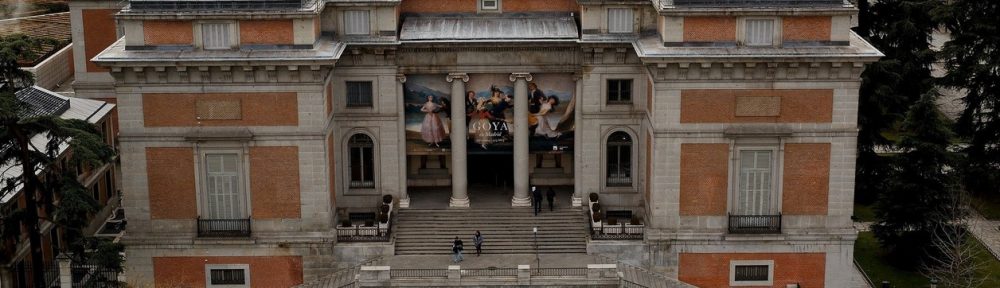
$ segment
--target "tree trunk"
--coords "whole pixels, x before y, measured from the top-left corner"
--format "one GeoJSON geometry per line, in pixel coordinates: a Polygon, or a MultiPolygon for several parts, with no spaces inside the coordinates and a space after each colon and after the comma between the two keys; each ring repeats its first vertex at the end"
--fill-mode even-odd
{"type": "Polygon", "coordinates": [[[15,137],[17,145],[20,150],[19,156],[22,168],[22,172],[23,186],[21,190],[26,204],[26,216],[23,221],[28,230],[29,246],[31,265],[32,280],[34,288],[42,288],[46,286],[45,279],[45,267],[42,252],[41,237],[39,229],[39,223],[38,206],[35,197],[40,187],[40,181],[34,171],[36,171],[36,164],[30,155],[30,145],[28,137],[15,125],[8,125],[8,129],[15,137]]]}

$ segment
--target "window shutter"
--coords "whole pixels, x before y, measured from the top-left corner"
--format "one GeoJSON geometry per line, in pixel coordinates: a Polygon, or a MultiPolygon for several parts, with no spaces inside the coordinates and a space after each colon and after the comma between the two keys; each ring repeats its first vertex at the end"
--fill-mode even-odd
{"type": "Polygon", "coordinates": [[[369,35],[370,33],[369,11],[365,10],[349,10],[344,12],[344,29],[346,35],[369,35]]]}
{"type": "Polygon", "coordinates": [[[201,25],[202,29],[202,43],[204,49],[229,49],[233,46],[230,42],[231,38],[231,24],[227,23],[205,23],[201,25]]]}
{"type": "Polygon", "coordinates": [[[632,9],[626,8],[608,8],[608,33],[633,33],[633,13],[632,9]]]}
{"type": "Polygon", "coordinates": [[[746,45],[753,46],[768,46],[773,45],[774,29],[774,20],[770,19],[747,19],[745,25],[746,33],[746,45]]]}

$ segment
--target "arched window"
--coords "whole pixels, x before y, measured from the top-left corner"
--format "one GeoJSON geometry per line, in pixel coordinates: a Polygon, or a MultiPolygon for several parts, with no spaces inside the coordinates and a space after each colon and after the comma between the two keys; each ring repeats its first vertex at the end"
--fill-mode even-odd
{"type": "Polygon", "coordinates": [[[607,186],[632,186],[631,164],[632,158],[632,140],[628,133],[619,131],[611,134],[607,141],[607,158],[606,180],[607,186]]]}
{"type": "Polygon", "coordinates": [[[349,184],[349,188],[375,188],[374,169],[374,154],[373,156],[374,142],[370,137],[364,134],[356,134],[350,137],[348,144],[349,150],[349,171],[350,175],[349,184]]]}

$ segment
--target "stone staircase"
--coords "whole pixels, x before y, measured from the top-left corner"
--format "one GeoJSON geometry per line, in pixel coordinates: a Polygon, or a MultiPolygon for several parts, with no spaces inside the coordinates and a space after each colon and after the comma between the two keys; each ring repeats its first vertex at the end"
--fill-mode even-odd
{"type": "Polygon", "coordinates": [[[450,254],[453,240],[457,236],[463,241],[465,248],[464,255],[475,254],[472,237],[477,230],[481,232],[485,239],[483,254],[535,254],[532,227],[538,227],[538,253],[543,254],[570,253],[586,253],[586,219],[579,209],[566,208],[554,211],[542,211],[538,216],[534,216],[530,208],[499,208],[497,209],[466,209],[434,210],[400,209],[394,229],[396,255],[450,254]]]}

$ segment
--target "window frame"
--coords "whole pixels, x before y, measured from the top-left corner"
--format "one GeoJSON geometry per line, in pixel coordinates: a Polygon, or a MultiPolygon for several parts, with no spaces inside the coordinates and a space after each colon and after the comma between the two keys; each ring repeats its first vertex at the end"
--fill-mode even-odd
{"type": "Polygon", "coordinates": [[[478,0],[477,7],[478,12],[483,13],[497,13],[501,12],[502,6],[502,0],[478,0]],[[491,8],[487,8],[486,4],[485,6],[486,1],[492,1],[496,4],[491,8]]]}
{"type": "Polygon", "coordinates": [[[774,260],[730,260],[729,279],[729,286],[772,286],[774,281],[774,260]],[[739,281],[735,280],[737,266],[764,266],[768,266],[768,281],[751,281],[747,280],[739,281]]]}
{"type": "Polygon", "coordinates": [[[749,47],[778,47],[782,42],[782,17],[752,16],[754,17],[742,17],[738,19],[737,34],[738,39],[737,39],[740,46],[749,47]],[[747,38],[748,28],[748,22],[756,20],[768,20],[772,21],[772,35],[770,44],[752,44],[748,43],[749,39],[747,38]]]}
{"type": "Polygon", "coordinates": [[[237,158],[237,176],[240,178],[236,181],[239,186],[238,195],[238,204],[234,207],[239,207],[242,216],[234,219],[243,219],[251,217],[251,197],[249,173],[249,164],[247,160],[248,154],[245,147],[241,148],[225,147],[211,147],[209,148],[199,147],[196,152],[196,180],[198,208],[199,217],[203,219],[212,220],[224,220],[207,217],[212,214],[209,210],[208,200],[208,167],[207,156],[213,154],[235,154],[237,158]]]}
{"type": "Polygon", "coordinates": [[[781,199],[782,195],[783,160],[784,140],[779,140],[768,139],[762,140],[747,141],[748,143],[732,143],[729,165],[729,172],[728,207],[727,212],[733,215],[745,215],[738,213],[738,207],[741,172],[742,159],[741,155],[743,151],[771,151],[772,155],[771,164],[772,170],[771,177],[770,207],[769,211],[759,215],[779,215],[782,210],[782,203],[781,199]]]}
{"type": "Polygon", "coordinates": [[[205,272],[205,282],[206,288],[247,288],[251,287],[251,276],[249,264],[207,264],[204,266],[205,272]],[[212,279],[211,270],[228,270],[230,269],[237,270],[243,270],[244,274],[245,284],[212,284],[212,279]]]}
{"type": "Polygon", "coordinates": [[[607,27],[607,34],[632,34],[636,33],[635,9],[630,7],[609,7],[605,9],[605,24],[607,27]],[[612,23],[612,10],[628,11],[627,16],[631,16],[626,18],[629,23],[627,31],[616,31],[612,30],[613,26],[612,23]]]}
{"type": "Polygon", "coordinates": [[[195,41],[197,41],[196,45],[202,50],[216,51],[219,50],[230,50],[239,47],[239,21],[213,20],[208,21],[199,21],[195,27],[195,41]],[[205,36],[204,29],[207,24],[226,24],[229,31],[228,39],[229,43],[229,47],[207,47],[205,41],[205,36]]]}
{"type": "MultiPolygon", "coordinates": [[[[379,169],[377,169],[379,161],[378,160],[378,144],[375,137],[371,134],[364,131],[353,131],[347,134],[346,140],[344,148],[346,157],[346,162],[344,163],[345,179],[344,183],[348,191],[357,192],[368,192],[377,191],[379,184],[379,169]],[[353,156],[353,152],[352,139],[356,136],[366,136],[371,142],[370,152],[371,160],[371,179],[372,184],[370,187],[360,186],[354,186],[353,171],[353,156]]],[[[361,182],[365,182],[363,174],[361,182]]],[[[361,159],[361,163],[363,163],[365,159],[361,159]]]]}
{"type": "Polygon", "coordinates": [[[609,133],[604,142],[605,153],[604,170],[604,177],[605,187],[612,188],[620,188],[633,187],[635,184],[635,176],[634,161],[636,157],[634,157],[635,152],[635,139],[631,134],[623,130],[614,130],[609,133]],[[621,143],[617,143],[613,147],[618,147],[618,151],[617,155],[619,164],[618,165],[619,172],[622,169],[621,164],[621,147],[628,147],[629,151],[628,160],[628,183],[618,183],[612,184],[610,180],[611,176],[610,166],[611,164],[610,153],[612,150],[612,141],[614,136],[620,133],[625,135],[629,138],[627,144],[621,143]]]}
{"type": "Polygon", "coordinates": [[[374,81],[370,80],[347,80],[343,82],[344,84],[344,104],[347,109],[367,109],[374,108],[375,98],[375,86],[374,81]],[[367,83],[369,87],[368,88],[368,103],[354,104],[351,103],[351,84],[356,84],[359,83],[367,83]]]}
{"type": "Polygon", "coordinates": [[[606,78],[605,81],[605,87],[604,91],[605,95],[605,103],[608,105],[632,105],[635,98],[635,82],[633,78],[606,78]],[[621,100],[622,92],[622,87],[626,87],[626,86],[619,84],[617,88],[618,98],[616,99],[611,99],[612,95],[612,82],[624,82],[624,84],[628,84],[628,100],[621,100]]]}
{"type": "Polygon", "coordinates": [[[341,23],[343,28],[343,36],[368,36],[372,35],[372,14],[373,14],[371,9],[346,9],[342,11],[341,23]],[[349,28],[348,14],[353,12],[364,12],[368,21],[364,21],[366,30],[362,33],[351,33],[351,30],[349,28]]]}

